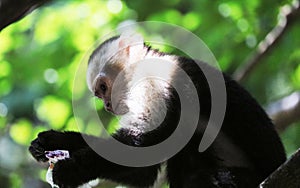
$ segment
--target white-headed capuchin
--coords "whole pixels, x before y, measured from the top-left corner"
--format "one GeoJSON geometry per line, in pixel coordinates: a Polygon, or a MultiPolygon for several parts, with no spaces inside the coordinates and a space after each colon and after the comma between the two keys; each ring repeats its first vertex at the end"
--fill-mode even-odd
{"type": "MultiPolygon", "coordinates": [[[[53,182],[63,188],[76,187],[96,178],[107,179],[125,185],[136,187],[149,187],[154,186],[164,164],[166,173],[166,180],[171,188],[254,188],[286,160],[285,151],[271,121],[263,109],[249,93],[227,75],[223,74],[227,95],[226,111],[221,130],[212,145],[204,152],[197,151],[211,112],[211,95],[208,83],[203,72],[199,67],[195,60],[161,52],[143,43],[143,38],[137,35],[127,36],[120,35],[109,39],[102,43],[91,55],[88,64],[87,79],[88,87],[95,96],[103,100],[106,110],[121,117],[120,122],[121,126],[112,136],[120,142],[131,146],[140,147],[152,146],[161,142],[168,138],[175,131],[181,112],[180,100],[176,91],[169,83],[179,79],[177,73],[178,67],[185,71],[194,84],[197,91],[200,106],[199,121],[196,131],[186,145],[176,154],[161,163],[143,167],[130,167],[116,164],[105,159],[90,148],[79,132],[60,132],[51,130],[40,133],[36,139],[32,141],[29,151],[39,161],[48,161],[43,152],[60,149],[68,150],[70,154],[70,159],[59,161],[53,168],[53,182]],[[154,57],[162,62],[169,61],[175,66],[169,66],[163,70],[159,67],[141,66],[139,62],[149,59],[149,66],[154,57]],[[134,80],[151,71],[163,71],[164,80],[149,77],[134,86],[134,80]],[[124,75],[121,83],[114,83],[120,72],[124,75]]],[[[113,138],[98,138],[89,136],[96,141],[105,142],[113,138]]],[[[213,72],[219,71],[208,65],[204,65],[213,72]]]]}

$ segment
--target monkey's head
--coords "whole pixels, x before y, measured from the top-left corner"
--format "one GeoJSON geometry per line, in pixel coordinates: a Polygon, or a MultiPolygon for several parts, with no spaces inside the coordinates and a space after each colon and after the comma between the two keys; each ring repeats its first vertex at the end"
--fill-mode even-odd
{"type": "Polygon", "coordinates": [[[89,60],[87,74],[87,80],[88,86],[91,92],[97,97],[103,100],[104,104],[106,110],[111,112],[117,115],[123,115],[129,111],[129,109],[126,101],[128,94],[128,84],[131,78],[130,79],[131,74],[127,72],[134,67],[134,63],[142,60],[145,55],[147,50],[144,46],[143,38],[139,35],[122,35],[120,36],[114,37],[107,40],[101,44],[99,46],[92,54],[89,60]]]}

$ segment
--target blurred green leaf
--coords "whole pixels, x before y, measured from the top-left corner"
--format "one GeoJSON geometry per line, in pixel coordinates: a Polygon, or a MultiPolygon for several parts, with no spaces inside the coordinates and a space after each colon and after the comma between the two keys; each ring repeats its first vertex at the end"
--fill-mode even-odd
{"type": "Polygon", "coordinates": [[[117,118],[113,118],[108,125],[107,128],[108,133],[112,134],[113,133],[118,129],[120,125],[119,126],[118,119],[117,118]]]}
{"type": "Polygon", "coordinates": [[[32,127],[31,123],[27,120],[25,119],[21,119],[12,125],[10,129],[10,135],[15,142],[22,145],[29,145],[31,137],[32,131],[32,127]]]}
{"type": "Polygon", "coordinates": [[[54,96],[47,96],[43,98],[37,106],[37,114],[40,119],[45,121],[48,122],[53,129],[59,129],[63,127],[66,122],[68,117],[69,117],[71,112],[71,108],[70,103],[64,100],[58,98],[54,96]]]}
{"type": "Polygon", "coordinates": [[[183,21],[183,26],[188,29],[193,31],[193,30],[197,29],[200,26],[201,20],[200,14],[199,16],[196,12],[189,12],[191,13],[187,13],[183,18],[182,23],[183,21]]]}
{"type": "Polygon", "coordinates": [[[11,186],[9,187],[14,188],[18,188],[22,187],[22,178],[16,173],[11,173],[10,176],[10,182],[11,186]]]}
{"type": "Polygon", "coordinates": [[[1,69],[0,74],[0,80],[2,76],[3,77],[8,76],[11,72],[11,66],[7,61],[3,60],[1,61],[0,62],[0,71],[1,69]]]}
{"type": "Polygon", "coordinates": [[[39,171],[39,177],[41,180],[46,182],[46,177],[47,169],[43,169],[39,171]]]}
{"type": "Polygon", "coordinates": [[[100,122],[98,121],[89,121],[87,124],[84,132],[87,134],[93,135],[96,136],[100,136],[103,128],[103,125],[98,123],[100,122]]]}

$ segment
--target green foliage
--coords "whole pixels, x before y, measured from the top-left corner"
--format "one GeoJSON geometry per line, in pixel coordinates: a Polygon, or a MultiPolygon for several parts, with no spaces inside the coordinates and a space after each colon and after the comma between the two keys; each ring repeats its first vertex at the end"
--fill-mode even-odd
{"type": "Polygon", "coordinates": [[[13,172],[10,176],[10,181],[11,179],[10,186],[12,188],[17,188],[22,187],[22,181],[18,174],[14,173],[13,172]]]}
{"type": "MultiPolygon", "coordinates": [[[[0,141],[7,138],[17,147],[21,148],[24,153],[24,158],[16,169],[6,169],[0,165],[0,172],[4,169],[7,173],[0,173],[0,179],[2,175],[11,182],[11,187],[25,187],[24,180],[28,178],[28,174],[40,174],[40,178],[44,181],[45,170],[29,168],[28,173],[25,169],[35,164],[27,152],[27,148],[31,140],[37,136],[38,132],[49,129],[81,130],[94,135],[102,135],[102,130],[97,122],[74,119],[72,111],[72,96],[73,87],[76,92],[75,98],[82,97],[86,82],[73,86],[75,74],[84,74],[78,70],[79,64],[86,59],[95,42],[116,28],[124,21],[133,20],[143,21],[147,20],[160,21],[176,24],[193,32],[205,42],[217,58],[222,69],[229,74],[233,73],[244,61],[257,45],[276,24],[280,6],[290,2],[292,0],[268,0],[264,1],[252,0],[222,0],[212,1],[204,0],[182,1],[176,0],[153,3],[153,0],[137,1],[104,1],[88,0],[86,1],[55,1],[35,11],[20,21],[4,29],[0,34],[0,132],[1,136],[0,141]]],[[[261,104],[266,105],[292,92],[300,89],[300,50],[299,25],[295,25],[283,38],[280,43],[249,78],[242,84],[258,99],[261,104]]],[[[296,124],[287,130],[282,136],[286,149],[290,153],[300,146],[299,136],[300,132],[299,125],[296,124]]],[[[117,119],[108,113],[104,112],[103,104],[97,99],[94,104],[98,110],[103,124],[109,132],[113,132],[117,126],[117,119]]],[[[170,50],[169,47],[159,47],[164,50],[170,50]]]]}
{"type": "Polygon", "coordinates": [[[15,142],[19,144],[26,145],[24,146],[29,145],[31,137],[32,129],[31,124],[28,120],[22,119],[18,120],[15,124],[13,124],[10,130],[10,135],[15,142]]]}
{"type": "Polygon", "coordinates": [[[45,121],[50,123],[52,129],[58,129],[62,128],[65,124],[67,119],[70,114],[71,111],[69,102],[65,100],[59,99],[53,96],[45,96],[39,104],[37,104],[37,110],[36,108],[38,118],[45,121]]]}
{"type": "Polygon", "coordinates": [[[292,153],[299,148],[300,142],[299,138],[300,128],[299,124],[294,124],[290,126],[281,136],[283,143],[285,146],[286,151],[288,151],[288,152],[289,157],[292,153]],[[289,152],[292,151],[294,151],[293,152],[289,152]]]}

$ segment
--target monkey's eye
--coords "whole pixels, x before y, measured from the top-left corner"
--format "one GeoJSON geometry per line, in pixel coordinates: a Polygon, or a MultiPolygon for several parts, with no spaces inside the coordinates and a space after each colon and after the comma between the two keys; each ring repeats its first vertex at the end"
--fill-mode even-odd
{"type": "Polygon", "coordinates": [[[105,93],[107,89],[107,86],[104,84],[100,84],[100,88],[103,93],[105,93]]]}

